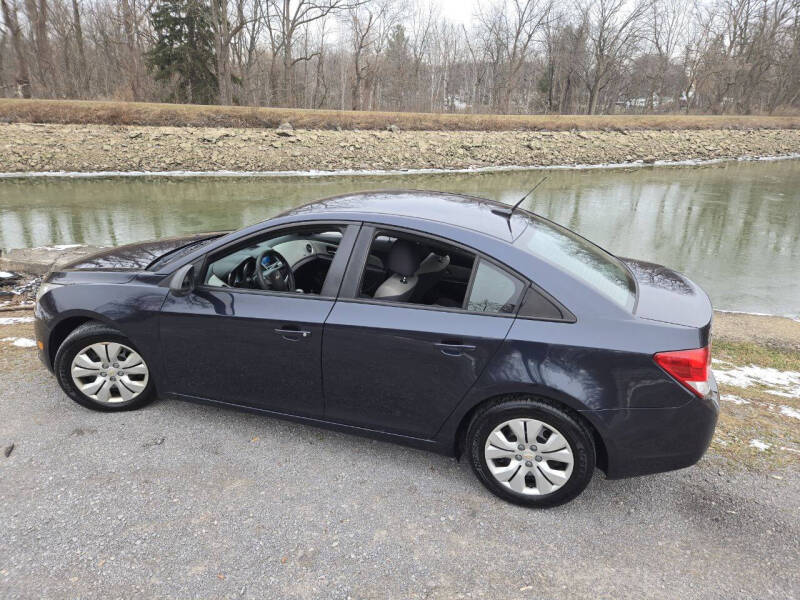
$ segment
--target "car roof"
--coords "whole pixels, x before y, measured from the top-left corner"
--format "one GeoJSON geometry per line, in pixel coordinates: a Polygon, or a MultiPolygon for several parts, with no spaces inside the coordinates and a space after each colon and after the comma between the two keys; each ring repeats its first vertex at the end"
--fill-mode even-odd
{"type": "Polygon", "coordinates": [[[395,216],[443,223],[479,232],[509,242],[513,241],[527,226],[529,220],[521,214],[515,214],[510,217],[493,212],[498,209],[509,210],[508,205],[483,198],[447,192],[411,190],[383,190],[340,195],[306,204],[286,212],[285,216],[311,214],[330,217],[380,221],[379,216],[395,216]]]}

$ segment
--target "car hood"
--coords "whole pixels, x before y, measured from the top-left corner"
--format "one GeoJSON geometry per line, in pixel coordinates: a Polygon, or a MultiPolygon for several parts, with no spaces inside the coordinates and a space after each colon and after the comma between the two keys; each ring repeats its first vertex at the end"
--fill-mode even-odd
{"type": "Polygon", "coordinates": [[[713,314],[712,305],[706,293],[696,284],[680,273],[661,265],[633,259],[624,258],[622,259],[632,271],[637,281],[639,294],[637,299],[636,316],[651,320],[699,328],[709,327],[713,314]]]}
{"type": "Polygon", "coordinates": [[[193,242],[220,236],[223,232],[214,232],[189,235],[142,242],[125,245],[105,250],[62,265],[58,270],[143,270],[154,261],[164,255],[193,242]]]}

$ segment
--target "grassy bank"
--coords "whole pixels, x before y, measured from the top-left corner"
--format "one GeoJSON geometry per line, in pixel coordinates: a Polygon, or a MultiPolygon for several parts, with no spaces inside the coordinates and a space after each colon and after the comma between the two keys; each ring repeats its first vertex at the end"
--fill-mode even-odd
{"type": "Polygon", "coordinates": [[[734,342],[719,338],[714,345],[714,370],[720,382],[721,408],[719,421],[711,449],[723,458],[744,466],[757,469],[800,464],[800,399],[797,395],[796,382],[800,373],[800,353],[791,350],[766,347],[754,342],[734,342]]]}
{"type": "Polygon", "coordinates": [[[274,108],[188,105],[122,102],[0,99],[0,122],[49,123],[63,124],[204,127],[271,128],[287,121],[299,129],[385,129],[392,124],[403,130],[478,131],[509,131],[630,130],[793,129],[800,129],[800,117],[677,115],[495,115],[408,113],[318,110],[274,108]]]}

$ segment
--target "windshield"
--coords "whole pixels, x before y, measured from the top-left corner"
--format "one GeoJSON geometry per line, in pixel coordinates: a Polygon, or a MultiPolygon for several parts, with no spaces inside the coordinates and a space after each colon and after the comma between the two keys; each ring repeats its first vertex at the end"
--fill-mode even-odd
{"type": "Polygon", "coordinates": [[[157,270],[175,260],[187,255],[197,249],[220,237],[223,234],[217,234],[207,238],[203,238],[190,242],[171,251],[161,256],[149,264],[147,270],[157,270]]]}
{"type": "Polygon", "coordinates": [[[592,287],[628,311],[632,311],[635,301],[635,284],[628,270],[620,260],[602,249],[567,229],[529,214],[529,225],[514,243],[514,245],[562,269],[581,281],[592,287]]]}

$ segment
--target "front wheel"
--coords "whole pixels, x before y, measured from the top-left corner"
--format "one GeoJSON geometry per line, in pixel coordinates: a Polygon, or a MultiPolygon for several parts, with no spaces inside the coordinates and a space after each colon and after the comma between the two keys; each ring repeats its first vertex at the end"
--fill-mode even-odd
{"type": "Polygon", "coordinates": [[[581,493],[592,477],[596,462],[596,456],[592,436],[585,425],[566,411],[544,399],[530,398],[520,399],[516,398],[493,402],[477,412],[467,430],[467,446],[472,467],[478,478],[492,493],[508,501],[531,507],[550,507],[568,502],[581,493]]]}
{"type": "Polygon", "coordinates": [[[73,331],[64,341],[57,351],[55,361],[55,373],[61,387],[74,401],[90,409],[107,412],[129,410],[142,407],[153,399],[154,387],[148,365],[133,343],[114,329],[103,324],[94,322],[84,324],[73,331]]]}

